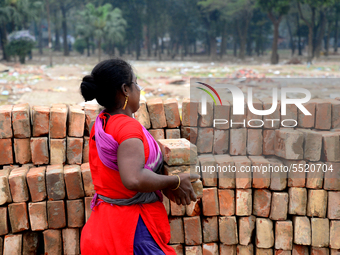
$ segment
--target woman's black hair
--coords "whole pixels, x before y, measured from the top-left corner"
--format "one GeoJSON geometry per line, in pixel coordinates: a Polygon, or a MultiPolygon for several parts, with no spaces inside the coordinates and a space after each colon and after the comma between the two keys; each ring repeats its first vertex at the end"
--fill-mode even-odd
{"type": "Polygon", "coordinates": [[[121,85],[125,83],[127,86],[131,87],[133,76],[133,71],[131,65],[122,59],[118,58],[113,59],[105,60],[97,64],[93,69],[90,75],[87,75],[84,77],[80,86],[80,91],[85,101],[90,101],[96,99],[99,104],[103,106],[107,109],[110,109],[119,107],[116,98],[118,91],[121,91],[121,85]]]}

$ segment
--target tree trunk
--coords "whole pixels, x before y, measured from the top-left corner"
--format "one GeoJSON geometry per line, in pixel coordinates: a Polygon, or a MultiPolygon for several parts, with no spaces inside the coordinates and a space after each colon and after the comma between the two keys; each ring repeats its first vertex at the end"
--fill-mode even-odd
{"type": "Polygon", "coordinates": [[[58,12],[54,11],[55,28],[55,40],[54,51],[60,51],[60,32],[59,28],[60,29],[58,24],[56,23],[58,23],[57,18],[57,13],[58,12]]]}
{"type": "Polygon", "coordinates": [[[1,45],[3,56],[3,60],[9,61],[9,57],[6,51],[7,39],[7,33],[5,24],[1,24],[0,29],[1,45]]]}
{"type": "Polygon", "coordinates": [[[214,35],[214,34],[210,34],[210,59],[211,61],[215,61],[217,59],[216,48],[217,50],[216,39],[214,35]]]}
{"type": "Polygon", "coordinates": [[[278,48],[279,31],[279,27],[282,17],[282,15],[280,15],[277,19],[271,11],[270,13],[269,11],[268,16],[272,22],[274,27],[274,31],[272,47],[271,64],[278,64],[279,61],[278,48]]]}
{"type": "Polygon", "coordinates": [[[286,17],[286,23],[287,25],[290,38],[290,42],[291,46],[292,56],[294,56],[295,50],[295,44],[293,38],[292,30],[289,22],[288,17],[286,17]]]}
{"type": "Polygon", "coordinates": [[[147,30],[146,35],[146,39],[147,53],[147,57],[151,57],[151,45],[150,34],[150,30],[149,26],[150,26],[148,23],[146,30],[147,30]]]}
{"type": "Polygon", "coordinates": [[[38,24],[38,42],[39,54],[42,55],[43,55],[43,48],[42,33],[42,18],[38,24]]]}
{"type": "Polygon", "coordinates": [[[69,49],[67,39],[67,25],[66,14],[66,10],[63,1],[61,1],[61,5],[62,19],[63,36],[63,42],[64,52],[64,56],[69,56],[69,49]]]}
{"type": "Polygon", "coordinates": [[[300,23],[299,18],[299,14],[296,14],[297,22],[297,27],[298,43],[298,55],[301,56],[302,56],[302,51],[301,38],[300,23]]]}
{"type": "MultiPolygon", "coordinates": [[[[338,24],[339,16],[340,15],[336,15],[336,18],[334,32],[335,32],[334,37],[334,52],[338,52],[338,24]]],[[[337,14],[337,12],[335,13],[337,14]]]]}
{"type": "Polygon", "coordinates": [[[89,39],[87,36],[86,41],[87,53],[87,57],[90,57],[90,44],[89,39]]]}
{"type": "Polygon", "coordinates": [[[135,46],[136,56],[136,60],[139,60],[140,54],[140,49],[139,40],[137,37],[135,40],[135,46]]]}
{"type": "Polygon", "coordinates": [[[309,25],[311,26],[307,26],[309,27],[308,42],[308,54],[307,61],[310,65],[312,63],[313,55],[313,30],[314,30],[312,25],[309,25]]]}
{"type": "Polygon", "coordinates": [[[224,54],[225,54],[227,41],[226,23],[226,22],[224,19],[222,27],[222,39],[220,49],[220,59],[222,59],[224,54]]]}
{"type": "Polygon", "coordinates": [[[101,39],[99,39],[98,42],[98,60],[100,63],[101,59],[101,39]]]}
{"type": "Polygon", "coordinates": [[[248,30],[249,20],[251,17],[252,16],[247,13],[245,13],[241,19],[237,21],[237,27],[240,44],[239,58],[242,60],[246,59],[245,58],[245,55],[247,39],[248,30]]]}
{"type": "Polygon", "coordinates": [[[332,22],[330,21],[329,20],[328,25],[327,35],[324,42],[325,44],[325,56],[329,56],[329,49],[330,43],[329,45],[331,30],[332,26],[331,24],[332,22]]]}
{"type": "Polygon", "coordinates": [[[315,53],[315,55],[318,59],[320,56],[320,54],[322,46],[322,42],[324,37],[327,20],[326,16],[324,12],[325,11],[320,11],[320,20],[321,24],[320,25],[320,29],[318,34],[316,38],[315,53]]]}

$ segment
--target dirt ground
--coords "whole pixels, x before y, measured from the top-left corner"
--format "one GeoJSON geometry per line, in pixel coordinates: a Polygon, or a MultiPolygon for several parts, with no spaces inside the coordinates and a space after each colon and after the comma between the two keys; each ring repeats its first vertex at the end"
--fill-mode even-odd
{"type": "MultiPolygon", "coordinates": [[[[227,56],[225,61],[213,62],[198,58],[192,59],[165,61],[143,60],[137,61],[127,58],[133,67],[138,78],[138,83],[145,88],[141,95],[142,99],[157,97],[165,99],[170,97],[179,99],[180,104],[183,98],[190,96],[190,78],[197,77],[220,78],[228,78],[231,83],[235,83],[244,89],[250,86],[262,92],[270,91],[269,88],[277,86],[296,86],[305,87],[311,90],[313,97],[333,98],[340,97],[340,56],[332,56],[328,58],[321,58],[314,61],[313,65],[308,65],[300,59],[302,63],[297,65],[287,64],[288,58],[278,65],[269,65],[268,58],[250,58],[242,62],[227,56]]],[[[90,57],[82,56],[73,52],[70,57],[65,57],[60,54],[53,54],[54,67],[48,67],[49,61],[47,54],[42,56],[35,56],[24,65],[12,62],[0,62],[0,104],[11,104],[28,103],[32,105],[44,105],[49,106],[55,103],[78,104],[85,103],[80,93],[79,88],[82,77],[90,72],[98,60],[96,56],[90,57]]]]}

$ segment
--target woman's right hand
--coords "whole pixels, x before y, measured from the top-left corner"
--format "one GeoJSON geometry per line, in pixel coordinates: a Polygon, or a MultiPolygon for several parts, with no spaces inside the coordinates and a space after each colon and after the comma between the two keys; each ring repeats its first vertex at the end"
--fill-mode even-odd
{"type": "Polygon", "coordinates": [[[189,205],[192,201],[196,201],[197,199],[196,195],[192,187],[191,180],[194,179],[200,179],[200,176],[196,174],[181,173],[177,175],[180,177],[180,186],[175,190],[171,190],[171,192],[174,196],[177,205],[189,205]]]}

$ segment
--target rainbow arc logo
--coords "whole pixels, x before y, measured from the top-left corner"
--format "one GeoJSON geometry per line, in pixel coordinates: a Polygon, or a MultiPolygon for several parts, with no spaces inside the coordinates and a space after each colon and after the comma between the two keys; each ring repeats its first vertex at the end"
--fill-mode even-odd
{"type": "MultiPolygon", "coordinates": [[[[207,87],[208,88],[212,91],[214,92],[214,93],[217,97],[221,105],[222,105],[222,102],[220,97],[216,90],[211,86],[205,83],[201,82],[196,82],[202,85],[207,87]]],[[[206,89],[199,87],[196,88],[199,89],[207,93],[213,100],[215,104],[216,105],[217,105],[216,101],[212,93],[206,89]]]]}

